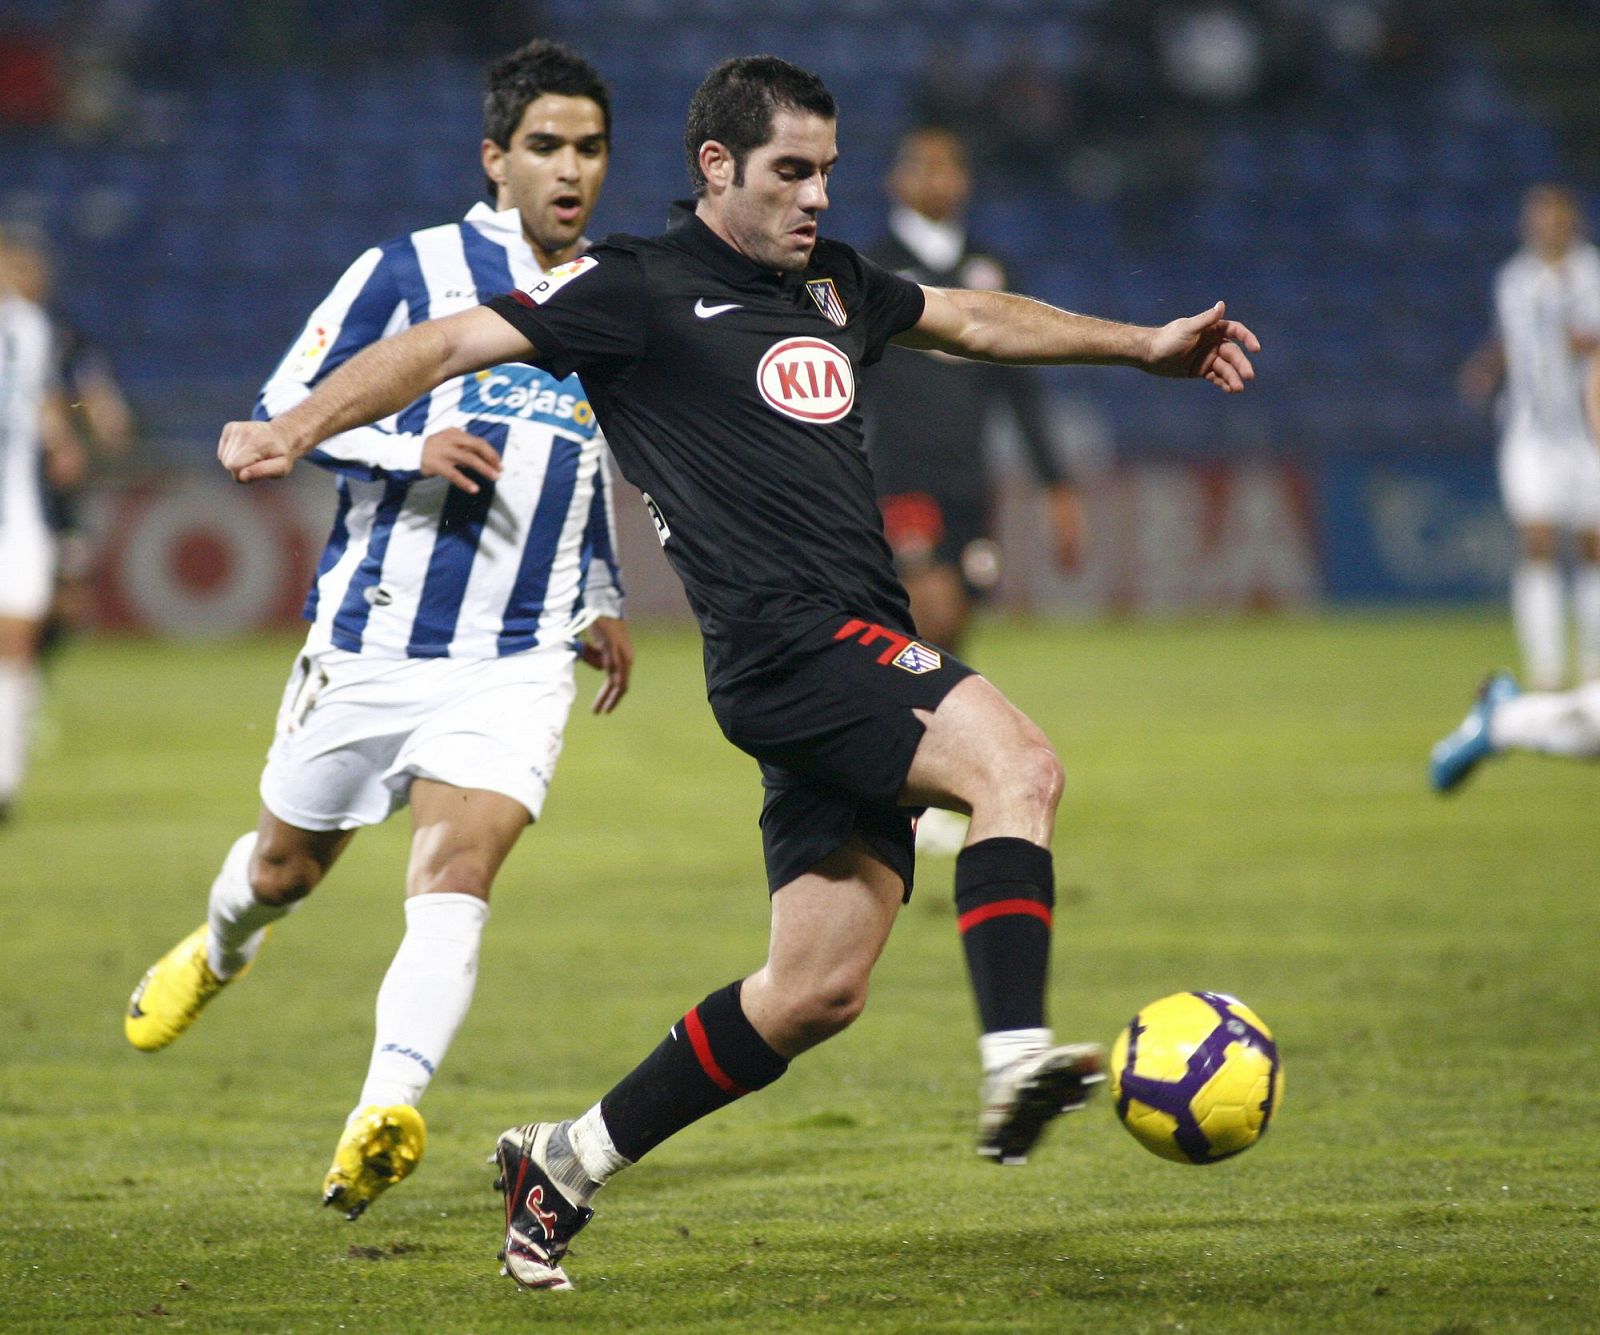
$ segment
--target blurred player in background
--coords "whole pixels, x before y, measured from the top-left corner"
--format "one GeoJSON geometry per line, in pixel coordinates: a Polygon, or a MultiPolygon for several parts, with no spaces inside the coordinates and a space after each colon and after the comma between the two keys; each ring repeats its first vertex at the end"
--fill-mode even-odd
{"type": "Polygon", "coordinates": [[[1582,238],[1579,208],[1570,190],[1542,184],[1526,193],[1521,217],[1522,248],[1502,267],[1495,284],[1496,335],[1464,365],[1459,383],[1466,398],[1484,403],[1503,385],[1500,483],[1506,508],[1519,533],[1520,554],[1512,585],[1513,617],[1528,681],[1536,691],[1556,691],[1567,681],[1567,631],[1560,554],[1561,532],[1576,534],[1579,561],[1572,590],[1578,649],[1577,676],[1581,682],[1600,678],[1600,452],[1584,420],[1584,378],[1587,363],[1600,346],[1600,252],[1582,238]]]}
{"type": "MultiPolygon", "coordinates": [[[[994,539],[996,496],[984,449],[985,428],[995,406],[1009,408],[1035,476],[1046,493],[1056,561],[1070,570],[1080,559],[1083,530],[1079,496],[1059,464],[1046,423],[1046,405],[1039,373],[1030,367],[983,364],[941,353],[889,346],[880,364],[862,380],[865,427],[885,529],[919,634],[928,641],[961,656],[972,605],[999,581],[1001,553],[994,539]]],[[[973,186],[967,151],[952,130],[924,125],[902,136],[886,186],[893,203],[886,237],[866,253],[874,262],[913,281],[934,287],[1000,291],[1009,287],[1004,265],[970,238],[963,218],[973,186]]],[[[958,814],[931,809],[918,821],[918,850],[953,855],[963,844],[967,823],[958,814]]]]}
{"type": "MultiPolygon", "coordinates": [[[[1507,749],[1586,759],[1600,758],[1600,682],[1591,681],[1567,692],[1521,692],[1514,678],[1505,672],[1493,674],[1480,689],[1477,701],[1458,727],[1434,746],[1430,759],[1429,777],[1437,792],[1453,791],[1485,760],[1507,749]]],[[[1584,381],[1585,412],[1596,450],[1600,452],[1600,352],[1590,355],[1584,381]]]]}
{"type": "MultiPolygon", "coordinates": [[[[606,674],[593,712],[611,712],[628,688],[633,651],[622,621],[610,494],[602,440],[582,384],[519,364],[492,366],[441,386],[378,424],[327,439],[311,460],[338,475],[339,508],[306,610],[313,627],[289,679],[262,782],[259,829],[234,843],[211,890],[208,920],[148,971],[131,998],[125,1029],[134,1046],[155,1051],[176,1039],[220,989],[250,967],[268,927],[314,889],[360,827],[378,823],[409,801],[413,826],[404,939],[378,994],[373,1058],[324,1183],[324,1201],[355,1218],[381,1191],[413,1170],[426,1141],[417,1105],[469,1007],[492,881],[523,829],[538,817],[557,759],[575,687],[576,636],[587,633],[583,657],[606,674]]],[[[508,288],[529,287],[578,254],[609,163],[609,93],[591,66],[553,42],[535,41],[495,64],[489,75],[481,159],[499,211],[478,203],[463,221],[423,230],[363,253],[337,283],[262,391],[255,417],[269,420],[301,403],[319,382],[364,347],[409,324],[470,307],[508,288]]]]}
{"type": "Polygon", "coordinates": [[[25,772],[31,722],[38,693],[38,657],[41,635],[52,597],[56,562],[56,544],[48,520],[46,481],[63,488],[75,485],[83,477],[83,455],[70,428],[55,371],[55,354],[48,315],[21,293],[8,234],[0,231],[0,824],[8,819],[25,772]]]}
{"type": "Polygon", "coordinates": [[[998,1164],[1022,1164],[1053,1118],[1083,1105],[1103,1066],[1098,1044],[1058,1045],[1045,1018],[1054,890],[1051,842],[1063,774],[1049,740],[992,685],[950,655],[917,640],[883,533],[856,407],[857,368],[874,363],[890,339],[991,361],[1119,364],[1243,391],[1256,338],[1217,306],[1155,329],[1092,319],[1008,294],[922,286],[884,271],[845,245],[818,237],[837,154],[835,100],[816,76],[772,56],[728,60],[709,73],[691,100],[683,141],[696,197],[658,238],[616,237],[525,291],[408,330],[355,358],[282,419],[226,425],[218,456],[240,482],[281,475],[327,436],[369,420],[470,369],[522,357],[559,373],[582,370],[624,474],[647,494],[662,542],[702,626],[708,698],[724,734],[760,763],[771,934],[765,964],[706,997],[674,1023],[663,1041],[579,1118],[511,1127],[495,1148],[507,1215],[503,1259],[516,1282],[532,1288],[569,1288],[561,1260],[602,1185],[685,1127],[782,1077],[792,1059],[850,1026],[865,1005],[870,974],[913,884],[912,814],[928,804],[970,811],[973,837],[956,861],[962,940],[981,1027],[978,1151],[998,1164]]]}
{"type": "MultiPolygon", "coordinates": [[[[53,307],[54,272],[48,246],[41,236],[16,228],[7,235],[6,254],[18,292],[47,312],[51,325],[58,373],[71,424],[88,447],[87,458],[120,458],[127,455],[136,441],[135,418],[108,356],[83,330],[53,307]]],[[[57,570],[53,603],[42,636],[41,653],[49,653],[88,618],[92,575],[89,537],[81,528],[80,485],[57,485],[46,476],[46,512],[57,541],[57,570]]]]}

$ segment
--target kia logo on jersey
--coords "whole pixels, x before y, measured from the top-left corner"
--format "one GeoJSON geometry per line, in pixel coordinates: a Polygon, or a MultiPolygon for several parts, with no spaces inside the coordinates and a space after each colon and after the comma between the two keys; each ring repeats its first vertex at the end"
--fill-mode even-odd
{"type": "Polygon", "coordinates": [[[778,342],[764,355],[757,368],[757,384],[764,401],[777,412],[800,422],[826,424],[842,420],[852,409],[856,390],[850,361],[836,346],[819,338],[795,337],[778,342]]]}

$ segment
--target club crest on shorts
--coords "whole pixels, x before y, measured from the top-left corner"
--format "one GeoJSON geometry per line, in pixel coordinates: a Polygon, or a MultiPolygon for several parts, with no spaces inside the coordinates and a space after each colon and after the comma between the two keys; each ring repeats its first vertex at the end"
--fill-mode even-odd
{"type": "Polygon", "coordinates": [[[834,325],[842,327],[847,324],[848,316],[832,278],[806,281],[806,290],[820,310],[834,325]]]}
{"type": "Polygon", "coordinates": [[[892,661],[893,665],[913,674],[919,675],[942,668],[942,656],[938,651],[913,640],[892,661]]]}

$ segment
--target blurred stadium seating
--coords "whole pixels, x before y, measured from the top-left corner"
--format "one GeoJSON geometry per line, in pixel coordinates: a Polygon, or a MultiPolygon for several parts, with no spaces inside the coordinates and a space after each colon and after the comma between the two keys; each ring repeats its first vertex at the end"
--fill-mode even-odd
{"type": "MultiPolygon", "coordinates": [[[[1520,188],[1533,180],[1574,175],[1558,144],[1559,107],[1542,106],[1495,47],[1520,14],[1548,47],[1551,32],[1600,32],[1600,17],[1576,4],[1352,4],[1322,7],[1286,0],[1256,8],[1302,24],[1318,8],[1413,20],[1428,40],[1396,61],[1320,39],[1288,88],[1266,101],[1214,108],[1192,124],[1182,179],[1166,188],[1136,159],[1132,190],[1085,189],[1080,172],[985,171],[973,229],[1014,260],[1024,289],[1076,309],[1154,323],[1225,297],[1267,342],[1262,381],[1247,396],[1189,395],[1119,372],[1054,374],[1108,426],[1120,458],[1303,459],[1449,448],[1485,457],[1492,427],[1456,401],[1454,369],[1487,327],[1489,277],[1511,247],[1520,188]]],[[[60,248],[64,308],[108,346],[138,402],[153,443],[172,462],[209,463],[217,423],[247,410],[257,386],[340,267],[374,241],[464,210],[477,195],[478,90],[485,60],[448,42],[409,45],[378,4],[286,8],[317,30],[268,55],[244,47],[210,5],[149,0],[143,32],[122,59],[122,103],[89,129],[0,126],[0,217],[38,221],[60,248]]],[[[1094,89],[1104,0],[813,0],[802,24],[787,5],[746,0],[545,0],[540,28],[583,49],[614,84],[616,137],[613,173],[594,230],[654,231],[684,182],[679,134],[686,97],[707,67],[725,54],[768,49],[820,70],[840,98],[842,149],[830,229],[850,241],[870,241],[881,224],[880,180],[890,145],[942,59],[981,108],[1020,52],[1045,79],[1094,89]]],[[[10,23],[53,34],[69,73],[86,6],[29,0],[10,23]]],[[[1063,124],[1057,140],[1065,163],[1077,127],[1063,124]]]]}

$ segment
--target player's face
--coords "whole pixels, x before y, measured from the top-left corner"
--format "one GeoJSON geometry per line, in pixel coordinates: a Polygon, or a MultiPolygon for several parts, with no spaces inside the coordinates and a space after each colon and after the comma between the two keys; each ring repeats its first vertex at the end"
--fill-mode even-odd
{"type": "Polygon", "coordinates": [[[1577,239],[1579,231],[1579,217],[1571,199],[1562,192],[1548,189],[1535,189],[1529,193],[1524,206],[1522,220],[1523,235],[1527,245],[1539,255],[1554,259],[1563,257],[1577,239]]]}
{"type": "Polygon", "coordinates": [[[723,226],[719,229],[745,256],[770,269],[794,273],[806,267],[816,242],[820,215],[829,207],[827,184],[838,157],[835,122],[809,113],[780,109],[774,114],[772,139],[746,156],[743,184],[734,184],[729,171],[724,191],[707,194],[723,226]]]}
{"type": "Polygon", "coordinates": [[[959,141],[946,131],[930,131],[914,134],[903,144],[890,179],[891,194],[899,203],[934,221],[948,222],[960,216],[970,196],[971,179],[965,153],[959,141]]]}
{"type": "Polygon", "coordinates": [[[48,299],[51,283],[49,263],[42,252],[29,245],[14,244],[5,247],[0,259],[12,287],[20,295],[33,302],[42,304],[48,299]]]}
{"type": "Polygon", "coordinates": [[[485,139],[481,155],[485,172],[497,184],[499,208],[517,208],[527,238],[545,267],[570,259],[596,204],[609,161],[604,118],[599,106],[588,97],[544,93],[528,105],[506,149],[485,139]]]}

